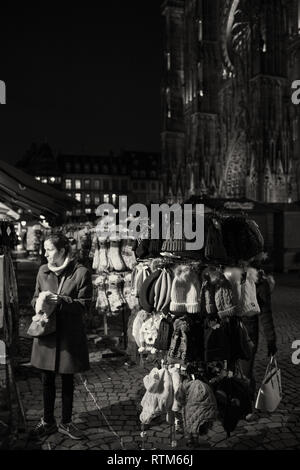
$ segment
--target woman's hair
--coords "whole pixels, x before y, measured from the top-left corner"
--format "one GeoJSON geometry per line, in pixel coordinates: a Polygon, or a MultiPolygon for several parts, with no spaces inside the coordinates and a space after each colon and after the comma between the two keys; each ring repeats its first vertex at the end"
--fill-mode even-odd
{"type": "Polygon", "coordinates": [[[71,250],[70,249],[70,243],[68,238],[64,235],[60,233],[53,233],[46,238],[45,241],[51,241],[57,250],[65,249],[65,255],[68,255],[71,250]]]}

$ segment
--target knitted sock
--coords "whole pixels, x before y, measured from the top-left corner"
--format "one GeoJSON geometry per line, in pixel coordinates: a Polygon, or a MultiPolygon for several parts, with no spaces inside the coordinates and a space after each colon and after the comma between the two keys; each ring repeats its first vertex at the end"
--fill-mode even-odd
{"type": "Polygon", "coordinates": [[[131,273],[129,272],[125,274],[124,281],[124,286],[123,291],[124,297],[131,311],[135,306],[139,305],[138,304],[137,297],[133,295],[131,287],[131,273]]]}
{"type": "Polygon", "coordinates": [[[100,310],[102,314],[103,313],[110,314],[110,307],[107,296],[107,277],[104,275],[100,275],[96,278],[95,283],[96,287],[97,285],[97,293],[96,308],[100,310]]]}
{"type": "Polygon", "coordinates": [[[99,246],[98,265],[98,272],[108,271],[109,267],[108,256],[108,243],[106,239],[99,239],[99,246]]]}
{"type": "Polygon", "coordinates": [[[94,252],[93,258],[92,269],[97,271],[99,264],[99,250],[97,247],[94,252]]]}
{"type": "Polygon", "coordinates": [[[123,280],[122,276],[118,274],[113,273],[109,275],[108,280],[107,296],[109,301],[112,316],[113,315],[118,315],[126,305],[126,302],[123,296],[122,289],[123,291],[123,280]]]}
{"type": "Polygon", "coordinates": [[[121,240],[118,238],[112,238],[110,241],[110,247],[108,251],[108,256],[110,265],[113,269],[115,271],[125,271],[126,267],[123,259],[121,253],[121,240]]]}
{"type": "Polygon", "coordinates": [[[122,240],[121,249],[121,254],[126,266],[129,270],[132,270],[136,264],[136,259],[135,254],[133,250],[133,245],[135,241],[134,239],[124,239],[122,240]]]}

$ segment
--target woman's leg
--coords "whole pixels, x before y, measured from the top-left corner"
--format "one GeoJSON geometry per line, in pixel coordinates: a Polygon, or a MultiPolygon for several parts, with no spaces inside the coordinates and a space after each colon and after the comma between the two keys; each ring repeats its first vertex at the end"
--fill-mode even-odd
{"type": "Polygon", "coordinates": [[[254,374],[254,370],[255,358],[258,346],[259,338],[259,329],[258,316],[256,315],[253,317],[247,318],[243,317],[243,322],[248,332],[248,334],[253,343],[254,347],[253,351],[252,356],[249,360],[241,360],[240,362],[241,368],[244,374],[250,381],[250,388],[253,402],[255,401],[256,389],[256,382],[254,374]]]}
{"type": "Polygon", "coordinates": [[[72,420],[73,398],[74,392],[74,375],[72,374],[61,374],[62,382],[62,422],[63,424],[67,424],[71,422],[72,420]]]}
{"type": "Polygon", "coordinates": [[[42,371],[43,396],[44,404],[44,421],[48,424],[55,423],[54,410],[56,393],[55,380],[55,372],[49,371],[42,371]]]}

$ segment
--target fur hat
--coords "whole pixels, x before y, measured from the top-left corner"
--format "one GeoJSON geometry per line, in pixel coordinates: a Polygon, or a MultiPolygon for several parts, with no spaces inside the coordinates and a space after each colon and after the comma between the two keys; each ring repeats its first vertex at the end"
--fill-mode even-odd
{"type": "Polygon", "coordinates": [[[163,368],[159,370],[155,368],[151,371],[149,375],[144,378],[144,384],[147,390],[141,402],[143,409],[142,413],[140,415],[140,421],[145,424],[148,424],[155,417],[163,413],[165,413],[171,410],[173,405],[173,384],[171,375],[167,369],[163,368]]]}
{"type": "Polygon", "coordinates": [[[171,298],[170,311],[175,312],[184,312],[193,313],[200,312],[200,283],[195,272],[187,265],[181,265],[176,268],[175,272],[175,276],[172,285],[171,294],[171,298]]]}

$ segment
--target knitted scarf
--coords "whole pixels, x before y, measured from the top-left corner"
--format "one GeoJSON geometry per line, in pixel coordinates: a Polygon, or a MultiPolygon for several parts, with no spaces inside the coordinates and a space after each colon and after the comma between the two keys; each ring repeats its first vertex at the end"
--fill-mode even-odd
{"type": "Polygon", "coordinates": [[[48,266],[49,270],[58,276],[63,272],[72,260],[67,256],[65,259],[64,263],[60,266],[56,266],[50,265],[48,262],[48,266]]]}

